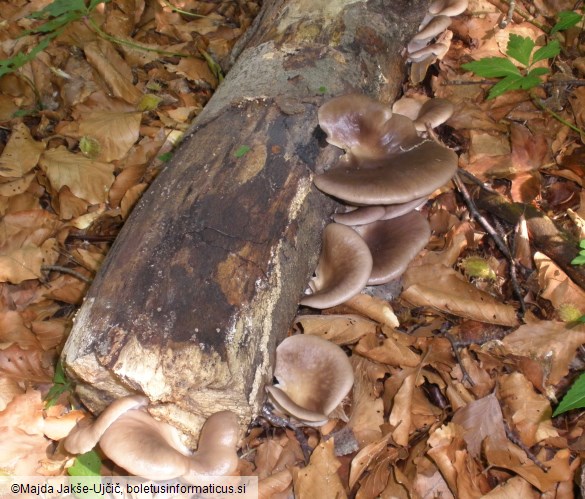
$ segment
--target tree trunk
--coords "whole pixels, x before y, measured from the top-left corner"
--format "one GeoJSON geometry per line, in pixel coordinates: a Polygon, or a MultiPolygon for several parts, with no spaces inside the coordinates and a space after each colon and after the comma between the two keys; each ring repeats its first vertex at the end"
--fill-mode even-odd
{"type": "Polygon", "coordinates": [[[401,51],[418,26],[428,3],[421,0],[295,0],[267,2],[239,48],[241,53],[227,77],[191,129],[173,159],[148,190],[125,225],[89,291],[63,353],[68,372],[78,381],[78,392],[91,410],[99,411],[113,399],[134,392],[146,394],[152,402],[151,412],[195,437],[206,416],[223,409],[235,410],[244,425],[257,413],[264,397],[264,384],[270,382],[275,344],[284,337],[317,261],[322,229],[337,204],[312,187],[312,172],[331,163],[339,152],[319,139],[316,116],[319,105],[332,96],[361,91],[387,101],[393,101],[403,77],[401,51]]]}

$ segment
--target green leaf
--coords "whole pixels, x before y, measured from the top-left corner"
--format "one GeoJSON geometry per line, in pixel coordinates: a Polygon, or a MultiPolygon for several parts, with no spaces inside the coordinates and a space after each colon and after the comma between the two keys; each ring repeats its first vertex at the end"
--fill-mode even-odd
{"type": "Polygon", "coordinates": [[[560,44],[558,40],[553,40],[546,45],[540,48],[534,53],[532,63],[533,64],[539,61],[555,57],[560,53],[560,44]]]}
{"type": "Polygon", "coordinates": [[[525,66],[529,66],[530,56],[535,45],[534,41],[528,37],[524,37],[514,34],[510,34],[506,54],[519,62],[525,66]]]}
{"type": "Polygon", "coordinates": [[[585,407],[585,373],[582,373],[562,399],[560,403],[553,413],[553,417],[573,409],[585,407]]]}
{"type": "Polygon", "coordinates": [[[550,36],[559,31],[562,31],[574,26],[582,20],[582,16],[574,12],[570,11],[561,11],[558,16],[559,20],[551,29],[550,36]]]}
{"type": "Polygon", "coordinates": [[[538,77],[549,73],[551,71],[547,68],[543,68],[539,67],[540,68],[534,68],[529,71],[526,76],[530,77],[535,76],[533,77],[538,77]]]}
{"type": "Polygon", "coordinates": [[[78,455],[75,460],[73,465],[66,470],[70,476],[101,476],[100,471],[102,462],[98,454],[93,450],[84,454],[78,455]]]}
{"type": "Polygon", "coordinates": [[[45,403],[47,408],[53,406],[57,401],[61,394],[68,391],[72,391],[73,387],[72,382],[67,378],[61,359],[57,364],[53,378],[54,385],[50,389],[45,397],[45,403]]]}
{"type": "Polygon", "coordinates": [[[158,156],[158,159],[163,162],[167,162],[172,158],[173,154],[172,152],[167,152],[158,156]]]}
{"type": "Polygon", "coordinates": [[[321,94],[325,94],[327,92],[327,88],[325,86],[321,86],[318,88],[318,92],[321,94]]]}
{"type": "Polygon", "coordinates": [[[522,78],[519,89],[520,88],[524,90],[527,90],[535,87],[542,83],[542,80],[535,76],[527,75],[522,78]]]}
{"type": "Polygon", "coordinates": [[[476,75],[487,78],[513,76],[511,75],[521,76],[518,68],[507,58],[493,57],[485,58],[469,63],[463,64],[461,68],[474,72],[476,75]]]}
{"type": "Polygon", "coordinates": [[[582,239],[579,244],[579,247],[583,249],[585,249],[585,239],[582,239]]]}
{"type": "Polygon", "coordinates": [[[85,12],[86,8],[84,0],[56,0],[39,11],[32,13],[27,17],[34,19],[43,19],[49,17],[57,17],[75,11],[85,12]]]}
{"type": "Polygon", "coordinates": [[[490,90],[488,96],[488,100],[499,96],[508,91],[520,89],[522,88],[522,83],[525,78],[521,75],[509,75],[501,81],[494,85],[490,90]]]}
{"type": "Polygon", "coordinates": [[[234,155],[236,158],[240,158],[242,157],[250,151],[251,149],[250,147],[246,145],[242,145],[235,151],[234,155]]]}
{"type": "Polygon", "coordinates": [[[581,254],[580,254],[571,261],[571,264],[574,265],[585,265],[585,255],[581,254]]]}

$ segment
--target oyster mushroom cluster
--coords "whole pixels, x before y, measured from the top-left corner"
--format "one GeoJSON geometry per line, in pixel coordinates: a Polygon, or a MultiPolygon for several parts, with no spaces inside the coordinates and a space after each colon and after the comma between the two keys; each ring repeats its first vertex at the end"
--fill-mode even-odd
{"type": "Polygon", "coordinates": [[[180,440],[179,432],[172,425],[154,419],[146,410],[149,400],[146,396],[135,395],[121,398],[115,401],[91,424],[80,424],[65,438],[64,447],[70,454],[80,454],[90,451],[98,444],[105,455],[129,473],[152,480],[166,480],[181,478],[188,482],[196,483],[196,478],[203,475],[224,476],[233,474],[238,466],[238,456],[236,450],[239,437],[239,425],[236,415],[229,411],[221,411],[210,416],[201,428],[197,451],[194,455],[180,440]]]}
{"type": "Polygon", "coordinates": [[[451,23],[451,18],[464,12],[468,6],[468,0],[434,0],[430,6],[428,12],[420,26],[419,31],[412,39],[407,47],[408,60],[415,66],[411,72],[417,75],[415,83],[420,82],[426,73],[427,68],[437,60],[441,60],[446,54],[450,47],[453,34],[448,28],[451,23]]]}
{"type": "Polygon", "coordinates": [[[434,127],[448,118],[453,110],[449,102],[432,100],[416,109],[416,120],[392,111],[390,107],[362,95],[346,95],[329,100],[318,110],[319,125],[327,135],[327,142],[346,151],[335,166],[315,177],[314,182],[318,189],[351,205],[350,212],[334,215],[335,222],[324,229],[321,253],[315,274],[309,285],[312,293],[303,297],[299,303],[315,308],[327,308],[343,303],[360,292],[367,285],[383,284],[399,277],[406,269],[409,263],[428,242],[431,231],[426,218],[415,209],[425,203],[429,195],[449,181],[456,172],[458,161],[455,152],[435,142],[418,136],[416,122],[434,127]]]}

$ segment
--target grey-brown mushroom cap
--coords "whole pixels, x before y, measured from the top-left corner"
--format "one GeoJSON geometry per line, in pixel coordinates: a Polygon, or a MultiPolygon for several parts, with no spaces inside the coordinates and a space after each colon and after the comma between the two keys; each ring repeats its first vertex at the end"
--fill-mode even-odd
{"type": "Polygon", "coordinates": [[[414,52],[419,50],[427,44],[432,39],[446,30],[450,25],[452,21],[450,17],[443,15],[439,15],[431,18],[427,23],[422,26],[417,34],[412,38],[407,47],[408,52],[414,52]]]}
{"type": "Polygon", "coordinates": [[[337,213],[332,216],[336,223],[353,226],[369,224],[379,220],[387,220],[398,217],[419,208],[426,203],[428,197],[417,198],[410,202],[385,206],[365,206],[343,213],[337,213]]]}
{"type": "Polygon", "coordinates": [[[451,150],[430,141],[423,141],[416,146],[406,150],[400,154],[394,154],[384,160],[363,162],[343,167],[333,168],[315,177],[314,182],[317,188],[330,195],[355,205],[386,205],[406,203],[418,198],[426,197],[450,180],[457,170],[458,160],[457,155],[451,150]]]}
{"type": "Polygon", "coordinates": [[[180,477],[188,473],[190,468],[190,456],[187,449],[180,442],[175,428],[165,423],[156,420],[147,413],[141,410],[130,410],[119,417],[105,432],[101,438],[99,443],[102,450],[110,459],[130,473],[145,478],[153,480],[166,480],[180,477]]]}
{"type": "Polygon", "coordinates": [[[300,304],[321,309],[335,306],[358,294],[365,286],[369,278],[372,267],[372,257],[366,243],[353,229],[345,225],[332,223],[325,227],[322,237],[322,247],[315,275],[310,284],[313,293],[305,296],[300,300],[300,304]]]}
{"type": "Polygon", "coordinates": [[[427,126],[434,128],[440,125],[449,119],[452,115],[454,111],[454,106],[449,100],[440,98],[432,98],[425,102],[420,108],[418,116],[414,122],[415,128],[419,131],[425,131],[427,126]]]}
{"type": "Polygon", "coordinates": [[[145,396],[139,395],[133,395],[118,399],[113,402],[101,413],[97,419],[89,424],[83,421],[71,431],[64,441],[64,446],[67,451],[73,454],[82,454],[87,452],[94,448],[104,433],[121,415],[130,410],[148,406],[149,399],[145,396]]]}
{"type": "Polygon", "coordinates": [[[295,407],[299,407],[312,414],[328,416],[341,402],[349,392],[354,382],[353,370],[350,362],[345,353],[339,346],[316,336],[303,334],[286,338],[277,348],[274,375],[278,382],[275,388],[280,392],[285,393],[287,398],[293,402],[295,406],[286,406],[286,400],[279,398],[279,405],[292,416],[302,421],[304,412],[295,414],[295,407]]]}
{"type": "Polygon", "coordinates": [[[451,17],[453,17],[463,13],[467,9],[468,5],[468,0],[436,0],[431,3],[428,10],[430,14],[435,16],[444,15],[451,17]]]}
{"type": "Polygon", "coordinates": [[[319,125],[327,135],[327,141],[331,144],[346,150],[346,160],[352,157],[363,159],[377,159],[399,151],[404,145],[409,147],[419,141],[416,131],[402,116],[395,117],[392,113],[391,108],[364,95],[356,94],[350,94],[331,99],[320,107],[318,113],[319,125]]]}
{"type": "Polygon", "coordinates": [[[379,221],[359,227],[356,229],[363,237],[372,253],[374,263],[371,276],[367,285],[377,285],[386,283],[399,277],[406,269],[408,265],[426,245],[431,235],[430,227],[426,218],[416,210],[400,217],[384,221],[379,221]]]}

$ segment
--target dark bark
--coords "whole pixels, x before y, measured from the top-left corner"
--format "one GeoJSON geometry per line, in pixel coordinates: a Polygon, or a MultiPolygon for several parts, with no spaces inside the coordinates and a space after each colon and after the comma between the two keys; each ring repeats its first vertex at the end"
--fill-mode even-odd
{"type": "Polygon", "coordinates": [[[113,399],[131,392],[145,393],[152,401],[152,412],[194,436],[206,416],[221,409],[235,410],[246,424],[258,411],[264,397],[264,383],[270,382],[275,344],[285,336],[318,257],[322,229],[336,205],[312,186],[312,172],[331,163],[339,152],[318,139],[316,114],[319,105],[329,97],[350,92],[364,92],[388,102],[394,99],[402,80],[404,63],[399,54],[423,16],[427,2],[406,0],[362,1],[299,0],[268,2],[241,47],[239,58],[171,161],[144,196],[123,229],[90,290],[63,353],[68,370],[78,381],[78,393],[92,410],[99,411],[113,399]],[[239,159],[235,153],[241,145],[251,149],[239,159]]]}

